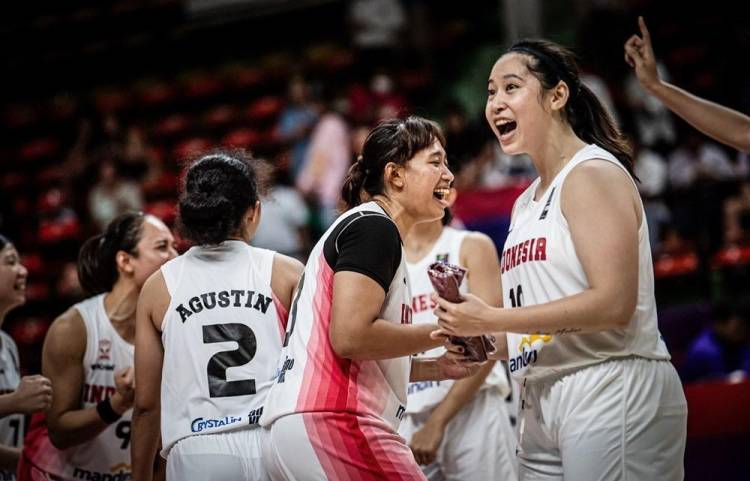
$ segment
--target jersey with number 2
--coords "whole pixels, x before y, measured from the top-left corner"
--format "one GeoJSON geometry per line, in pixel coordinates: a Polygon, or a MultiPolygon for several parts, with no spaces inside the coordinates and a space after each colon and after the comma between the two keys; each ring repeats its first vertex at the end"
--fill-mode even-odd
{"type": "Polygon", "coordinates": [[[271,281],[274,252],[249,246],[245,242],[232,240],[213,246],[197,246],[161,267],[171,301],[162,324],[162,341],[164,348],[161,399],[162,410],[161,427],[165,458],[175,442],[188,436],[216,433],[256,426],[262,412],[267,390],[272,383],[286,326],[286,311],[272,292],[271,281]]]}

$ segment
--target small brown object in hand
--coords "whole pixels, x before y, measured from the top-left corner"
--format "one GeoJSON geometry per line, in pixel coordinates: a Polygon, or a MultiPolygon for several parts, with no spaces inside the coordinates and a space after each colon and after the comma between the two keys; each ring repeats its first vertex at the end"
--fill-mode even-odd
{"type": "MultiPolygon", "coordinates": [[[[451,302],[456,303],[464,302],[459,291],[459,287],[466,274],[467,270],[459,266],[443,262],[435,262],[428,267],[428,275],[435,290],[439,296],[451,302]]],[[[483,362],[488,359],[488,355],[495,351],[495,347],[491,337],[485,335],[470,337],[449,336],[450,341],[455,344],[463,347],[468,358],[477,362],[483,362]]]]}

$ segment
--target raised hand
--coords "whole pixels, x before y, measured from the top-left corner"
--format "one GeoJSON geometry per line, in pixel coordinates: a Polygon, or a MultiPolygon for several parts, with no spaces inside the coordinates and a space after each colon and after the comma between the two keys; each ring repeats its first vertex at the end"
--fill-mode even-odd
{"type": "Polygon", "coordinates": [[[624,46],[625,52],[625,61],[633,68],[638,79],[644,89],[649,90],[659,84],[660,78],[658,73],[656,61],[652,46],[650,34],[647,28],[643,17],[639,17],[638,20],[641,36],[633,35],[627,40],[624,46]]]}

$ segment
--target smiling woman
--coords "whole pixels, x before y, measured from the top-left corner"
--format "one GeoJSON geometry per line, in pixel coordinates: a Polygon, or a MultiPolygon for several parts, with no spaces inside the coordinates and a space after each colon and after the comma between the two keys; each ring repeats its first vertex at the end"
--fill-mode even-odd
{"type": "MultiPolygon", "coordinates": [[[[14,341],[4,331],[0,331],[0,479],[14,479],[23,439],[25,415],[48,409],[52,398],[52,389],[50,381],[42,376],[21,376],[18,350],[14,341]]],[[[14,246],[7,238],[0,234],[0,326],[2,326],[6,315],[9,311],[25,302],[27,276],[28,272],[21,262],[19,255],[14,246]]]]}
{"type": "Polygon", "coordinates": [[[76,477],[130,476],[130,435],[132,406],[134,401],[133,346],[135,334],[135,312],[138,295],[146,279],[165,262],[175,257],[174,238],[165,224],[155,217],[138,212],[129,212],[111,221],[104,232],[87,240],[79,251],[78,272],[81,285],[94,296],[71,307],[54,321],[45,338],[42,356],[43,374],[49,377],[55,389],[51,407],[45,418],[35,415],[24,446],[21,479],[72,479],[76,477]]]}
{"type": "Polygon", "coordinates": [[[416,223],[440,220],[447,205],[447,193],[454,176],[447,167],[443,133],[435,123],[418,117],[383,122],[368,135],[362,155],[351,168],[341,194],[350,209],[341,215],[312,250],[292,307],[276,381],[270,392],[260,424],[269,428],[263,456],[273,480],[335,480],[347,473],[346,479],[425,479],[411,452],[396,431],[404,415],[408,380],[423,381],[471,376],[479,367],[456,364],[451,354],[413,362],[408,356],[438,346],[443,342],[430,339],[434,324],[412,325],[410,288],[401,240],[416,223]],[[330,445],[330,438],[341,440],[343,450],[330,445]]]}
{"type": "Polygon", "coordinates": [[[501,258],[503,308],[493,308],[471,294],[459,305],[437,298],[439,323],[444,333],[467,336],[495,332],[506,338],[510,371],[522,387],[518,454],[521,480],[682,479],[686,428],[686,403],[680,382],[658,329],[651,253],[644,211],[635,183],[630,153],[625,141],[601,103],[580,80],[576,61],[570,50],[545,40],[530,40],[517,43],[496,61],[489,76],[486,118],[505,154],[529,154],[540,176],[515,200],[508,237],[501,258]]]}

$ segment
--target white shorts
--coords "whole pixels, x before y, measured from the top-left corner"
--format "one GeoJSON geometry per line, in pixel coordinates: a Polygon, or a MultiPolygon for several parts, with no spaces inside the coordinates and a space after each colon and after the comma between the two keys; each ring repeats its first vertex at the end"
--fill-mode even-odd
{"type": "MultiPolygon", "coordinates": [[[[437,453],[435,462],[422,468],[428,480],[433,481],[443,480],[448,481],[482,480],[503,481],[516,480],[518,475],[517,460],[515,455],[516,435],[510,423],[505,399],[499,389],[487,388],[478,392],[475,398],[458,413],[446,426],[442,443],[437,453]]],[[[408,414],[401,423],[399,433],[409,442],[414,433],[423,426],[432,411],[430,410],[420,413],[408,414]]]]}
{"type": "Polygon", "coordinates": [[[261,428],[250,428],[222,433],[190,436],[178,441],[171,449],[167,457],[166,481],[236,481],[240,480],[257,481],[268,481],[269,478],[261,459],[261,428]]]}
{"type": "Polygon", "coordinates": [[[402,437],[392,431],[383,421],[376,418],[357,416],[352,413],[338,412],[312,412],[291,414],[276,419],[270,427],[263,430],[263,458],[272,481],[379,481],[383,480],[426,481],[423,474],[402,437]]]}
{"type": "Polygon", "coordinates": [[[686,438],[687,405],[679,377],[670,362],[635,358],[625,358],[594,365],[553,379],[527,383],[522,389],[518,420],[520,479],[552,481],[639,480],[680,481],[684,478],[683,462],[686,438]]]}

